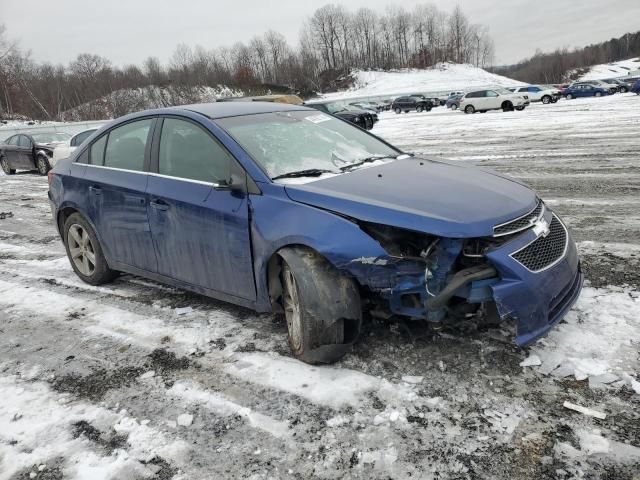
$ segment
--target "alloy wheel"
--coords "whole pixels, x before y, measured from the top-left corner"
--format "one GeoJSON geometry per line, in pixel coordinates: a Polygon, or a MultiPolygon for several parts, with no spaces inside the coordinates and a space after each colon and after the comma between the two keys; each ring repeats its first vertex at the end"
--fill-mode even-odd
{"type": "Polygon", "coordinates": [[[96,268],[96,259],[95,250],[88,233],[80,224],[74,224],[69,227],[67,239],[71,259],[78,270],[83,275],[88,277],[92,276],[96,268]]]}
{"type": "Polygon", "coordinates": [[[39,173],[43,175],[47,174],[47,167],[46,160],[41,156],[40,155],[37,159],[37,168],[39,173]]]}
{"type": "Polygon", "coordinates": [[[302,347],[302,337],[301,314],[297,286],[295,278],[289,268],[285,268],[283,272],[284,287],[283,298],[284,308],[291,346],[294,351],[299,351],[302,347]]]}
{"type": "Polygon", "coordinates": [[[9,175],[11,172],[8,164],[5,158],[4,157],[0,159],[0,166],[5,174],[9,175]]]}

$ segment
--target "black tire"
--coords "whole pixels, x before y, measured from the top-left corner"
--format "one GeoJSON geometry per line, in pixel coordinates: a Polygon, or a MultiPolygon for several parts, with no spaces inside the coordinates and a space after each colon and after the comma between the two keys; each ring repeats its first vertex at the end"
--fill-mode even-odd
{"type": "Polygon", "coordinates": [[[455,104],[451,104],[450,108],[453,112],[454,111],[458,109],[458,105],[454,103],[455,104]]]}
{"type": "Polygon", "coordinates": [[[595,95],[595,97],[600,97],[602,96],[601,92],[596,92],[595,95]]]}
{"type": "Polygon", "coordinates": [[[515,110],[514,109],[514,107],[512,103],[508,101],[502,104],[502,108],[503,112],[507,112],[515,110]]]}
{"type": "Polygon", "coordinates": [[[547,95],[544,95],[541,100],[543,104],[547,104],[551,103],[552,99],[551,96],[547,95]]]}
{"type": "Polygon", "coordinates": [[[36,159],[36,166],[39,174],[44,176],[48,173],[51,168],[47,155],[39,154],[36,159]]]}
{"type": "Polygon", "coordinates": [[[11,175],[15,174],[16,170],[10,168],[8,163],[5,157],[1,157],[0,160],[0,166],[5,174],[7,175],[11,175]]]}
{"type": "Polygon", "coordinates": [[[426,108],[426,111],[429,112],[431,111],[433,107],[430,106],[426,108]]]}
{"type": "Polygon", "coordinates": [[[110,269],[104,256],[101,246],[93,229],[87,221],[78,213],[74,213],[68,217],[63,226],[63,237],[66,250],[71,266],[80,279],[89,284],[94,286],[103,284],[111,281],[117,276],[117,272],[110,269]],[[80,271],[72,255],[69,238],[72,227],[80,227],[88,235],[91,249],[94,256],[93,271],[88,275],[80,271]]]}
{"type": "Polygon", "coordinates": [[[471,105],[467,105],[464,110],[465,114],[471,114],[475,113],[475,108],[471,105]]]}
{"type": "Polygon", "coordinates": [[[402,112],[402,110],[398,107],[397,106],[394,110],[396,114],[401,114],[402,112]]]}
{"type": "Polygon", "coordinates": [[[422,113],[424,111],[424,107],[420,105],[419,104],[416,108],[416,110],[418,113],[422,113]]]}
{"type": "Polygon", "coordinates": [[[566,97],[567,100],[570,100],[574,98],[572,94],[567,94],[566,97]]]}
{"type": "Polygon", "coordinates": [[[411,111],[409,110],[404,110],[404,113],[407,114],[411,111]]]}
{"type": "Polygon", "coordinates": [[[296,247],[283,249],[280,253],[282,260],[280,277],[282,288],[282,304],[287,325],[289,345],[293,354],[297,359],[311,364],[335,362],[345,354],[359,332],[362,319],[362,310],[359,292],[354,280],[343,276],[323,258],[309,249],[296,247]]]}
{"type": "Polygon", "coordinates": [[[523,106],[519,106],[521,107],[515,107],[515,110],[520,111],[522,111],[526,108],[523,106]]]}
{"type": "Polygon", "coordinates": [[[629,91],[628,88],[624,87],[621,87],[620,89],[620,93],[627,93],[629,91]]]}
{"type": "Polygon", "coordinates": [[[487,110],[480,110],[479,113],[483,114],[487,112],[487,110]]]}
{"type": "Polygon", "coordinates": [[[558,102],[558,98],[554,97],[553,99],[552,97],[551,103],[555,104],[556,103],[558,102]]]}

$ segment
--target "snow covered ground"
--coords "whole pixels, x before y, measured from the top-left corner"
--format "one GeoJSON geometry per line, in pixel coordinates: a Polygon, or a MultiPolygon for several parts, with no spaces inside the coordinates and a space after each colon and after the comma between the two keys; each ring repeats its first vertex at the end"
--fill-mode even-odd
{"type": "Polygon", "coordinates": [[[531,184],[566,220],[579,246],[588,283],[577,305],[549,336],[524,350],[512,344],[510,326],[480,331],[472,324],[436,331],[375,323],[367,326],[364,336],[344,360],[331,367],[313,367],[290,359],[283,320],[126,275],[103,287],[86,286],[73,274],[50,220],[46,179],[31,173],[0,177],[0,210],[14,213],[0,224],[0,480],[45,479],[207,479],[211,478],[376,479],[637,479],[640,472],[640,139],[636,133],[640,96],[618,95],[607,98],[565,101],[552,105],[534,105],[522,112],[467,115],[438,108],[429,113],[383,114],[373,132],[407,150],[498,170],[531,184]],[[566,401],[607,415],[601,420],[563,407],[566,401]]]}
{"type": "Polygon", "coordinates": [[[525,85],[522,82],[488,72],[482,69],[466,64],[457,64],[443,63],[429,69],[406,69],[395,71],[357,71],[353,73],[355,81],[352,89],[338,92],[325,94],[323,98],[335,100],[364,97],[392,97],[404,94],[445,92],[468,89],[475,87],[498,86],[510,86],[525,85]]]}
{"type": "Polygon", "coordinates": [[[580,76],[579,80],[594,80],[610,78],[624,77],[631,74],[640,72],[640,57],[635,57],[635,58],[613,62],[612,63],[596,65],[589,68],[585,73],[580,76]]]}

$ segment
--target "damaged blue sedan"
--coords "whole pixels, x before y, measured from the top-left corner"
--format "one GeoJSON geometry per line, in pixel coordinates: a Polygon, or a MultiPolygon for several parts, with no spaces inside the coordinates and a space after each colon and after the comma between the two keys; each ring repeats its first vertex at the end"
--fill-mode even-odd
{"type": "Polygon", "coordinates": [[[483,321],[512,321],[516,326],[515,342],[524,346],[544,335],[565,316],[580,294],[583,280],[576,248],[564,223],[531,189],[511,179],[478,169],[410,155],[361,129],[338,118],[309,108],[271,103],[241,102],[193,105],[140,112],[115,120],[92,135],[70,158],[59,163],[49,175],[52,214],[74,271],[84,281],[95,286],[112,280],[121,272],[142,276],[256,310],[284,314],[293,356],[308,363],[332,362],[340,358],[357,339],[364,315],[387,319],[426,320],[435,324],[473,317],[483,321]]]}

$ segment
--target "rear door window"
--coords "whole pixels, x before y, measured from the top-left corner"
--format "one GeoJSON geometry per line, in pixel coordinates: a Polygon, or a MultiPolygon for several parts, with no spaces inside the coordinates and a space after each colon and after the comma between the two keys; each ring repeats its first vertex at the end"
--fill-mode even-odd
{"type": "Polygon", "coordinates": [[[233,161],[231,156],[224,147],[215,140],[202,128],[191,122],[173,118],[165,118],[163,123],[159,149],[159,155],[158,174],[210,183],[228,179],[231,165],[233,161]]]}
{"type": "Polygon", "coordinates": [[[136,171],[143,171],[144,167],[146,147],[151,130],[153,119],[145,119],[132,122],[116,128],[110,131],[108,138],[104,156],[104,166],[114,168],[136,171]]]}
{"type": "Polygon", "coordinates": [[[23,148],[30,148],[32,147],[32,143],[30,139],[25,135],[20,135],[19,138],[19,146],[23,148]]]}

